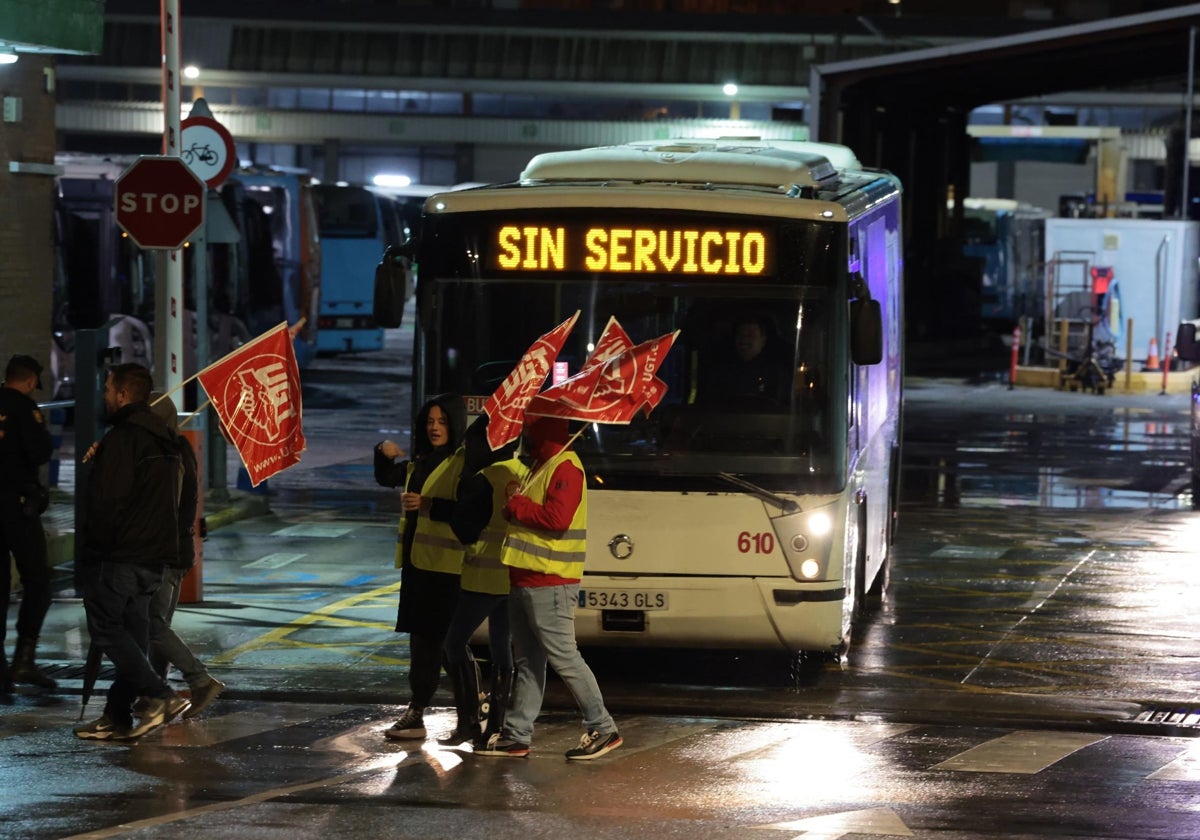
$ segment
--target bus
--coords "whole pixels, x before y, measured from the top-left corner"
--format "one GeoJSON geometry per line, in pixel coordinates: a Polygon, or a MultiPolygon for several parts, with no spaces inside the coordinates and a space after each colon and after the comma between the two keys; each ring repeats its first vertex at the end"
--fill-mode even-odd
{"type": "Polygon", "coordinates": [[[313,179],[305,173],[276,170],[244,169],[234,172],[222,188],[223,201],[240,230],[266,228],[274,259],[253,248],[244,252],[252,279],[240,292],[252,312],[246,323],[252,335],[257,335],[284,320],[291,325],[303,323],[293,341],[299,368],[307,367],[318,351],[321,290],[322,245],[317,222],[313,179]]]}
{"type": "MultiPolygon", "coordinates": [[[[389,195],[362,186],[320,184],[313,187],[323,254],[318,349],[322,353],[348,353],[383,350],[384,330],[374,320],[373,305],[375,270],[389,245],[401,245],[408,237],[408,228],[400,203],[389,195]]],[[[411,284],[404,296],[406,301],[411,293],[411,284]]]]}
{"type": "Polygon", "coordinates": [[[1047,209],[1009,199],[968,198],[963,201],[964,225],[964,255],[982,260],[980,311],[983,322],[1006,333],[1023,318],[1042,320],[1044,295],[1043,270],[1044,262],[1045,220],[1052,215],[1047,209]]]}
{"type": "Polygon", "coordinates": [[[413,357],[414,406],[432,394],[457,391],[477,412],[535,338],[578,311],[580,315],[557,361],[556,379],[578,372],[611,316],[638,342],[680,330],[658,374],[669,388],[658,407],[627,425],[587,425],[574,445],[586,470],[589,501],[586,562],[575,620],[580,644],[774,650],[845,655],[855,621],[883,592],[896,522],[902,389],[901,187],[893,174],[866,169],[841,145],[735,139],[656,142],[538,155],[515,182],[431,196],[413,253],[420,266],[413,357]],[[762,360],[746,361],[740,336],[751,321],[762,360]],[[756,373],[741,380],[723,374],[733,357],[756,373]]]}

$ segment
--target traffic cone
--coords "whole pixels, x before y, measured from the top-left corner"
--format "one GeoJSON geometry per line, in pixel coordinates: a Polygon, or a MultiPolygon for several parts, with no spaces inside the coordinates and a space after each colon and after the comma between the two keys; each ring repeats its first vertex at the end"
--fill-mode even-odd
{"type": "Polygon", "coordinates": [[[1155,338],[1150,337],[1148,355],[1144,367],[1144,371],[1158,371],[1160,367],[1160,362],[1158,354],[1157,342],[1155,338]]]}

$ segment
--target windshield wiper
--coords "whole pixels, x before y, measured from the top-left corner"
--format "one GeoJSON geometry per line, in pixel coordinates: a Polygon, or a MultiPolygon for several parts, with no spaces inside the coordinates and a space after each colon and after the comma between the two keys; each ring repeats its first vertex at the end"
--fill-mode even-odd
{"type": "Polygon", "coordinates": [[[719,472],[715,474],[720,478],[732,484],[747,493],[776,506],[786,514],[796,513],[800,511],[800,505],[793,500],[784,498],[746,480],[727,472],[719,472]]]}

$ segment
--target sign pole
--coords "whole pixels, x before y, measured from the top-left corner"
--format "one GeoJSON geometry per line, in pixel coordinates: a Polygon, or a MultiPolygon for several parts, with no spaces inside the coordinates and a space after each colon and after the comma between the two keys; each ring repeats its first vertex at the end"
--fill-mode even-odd
{"type": "MultiPolygon", "coordinates": [[[[175,249],[167,252],[165,276],[158,281],[156,292],[156,353],[160,387],[169,392],[181,383],[183,376],[183,273],[182,250],[175,249]]],[[[179,157],[180,152],[180,126],[181,96],[179,82],[180,48],[179,13],[180,0],[161,0],[161,27],[162,39],[164,124],[163,155],[179,157]]],[[[182,397],[177,395],[174,399],[177,410],[182,407],[182,397]]]]}

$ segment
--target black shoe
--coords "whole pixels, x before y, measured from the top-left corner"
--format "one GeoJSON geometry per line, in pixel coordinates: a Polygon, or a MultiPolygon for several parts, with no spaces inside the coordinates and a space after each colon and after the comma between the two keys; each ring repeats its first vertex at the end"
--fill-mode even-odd
{"type": "Polygon", "coordinates": [[[526,757],[530,754],[530,746],[507,737],[499,733],[490,736],[483,749],[474,749],[475,755],[493,756],[526,757]]]}
{"type": "Polygon", "coordinates": [[[12,682],[36,686],[41,689],[51,691],[57,689],[57,683],[38,668],[35,659],[36,641],[29,639],[19,639],[14,654],[10,675],[12,682]]]}
{"type": "Polygon", "coordinates": [[[475,739],[481,736],[478,727],[465,729],[458,727],[447,736],[437,740],[437,743],[441,746],[451,747],[460,746],[465,743],[474,743],[475,739]]]}
{"type": "Polygon", "coordinates": [[[385,737],[391,740],[411,740],[424,739],[427,733],[423,723],[423,710],[418,710],[410,705],[401,717],[388,729],[384,733],[385,737]]]}
{"type": "Polygon", "coordinates": [[[582,736],[579,746],[569,750],[564,754],[568,760],[588,760],[597,758],[622,745],[622,738],[617,732],[603,733],[592,730],[582,736]]]}

